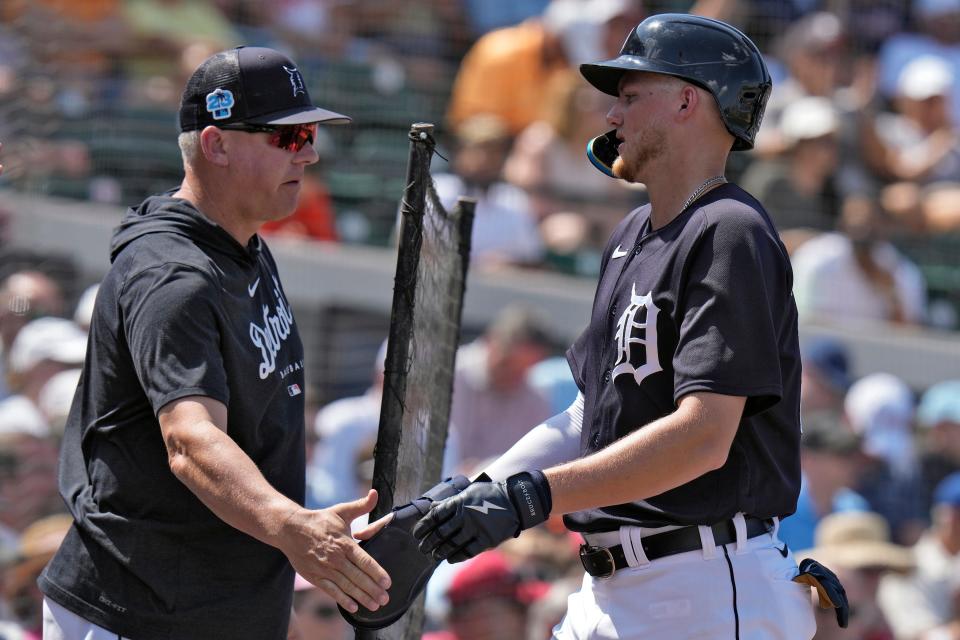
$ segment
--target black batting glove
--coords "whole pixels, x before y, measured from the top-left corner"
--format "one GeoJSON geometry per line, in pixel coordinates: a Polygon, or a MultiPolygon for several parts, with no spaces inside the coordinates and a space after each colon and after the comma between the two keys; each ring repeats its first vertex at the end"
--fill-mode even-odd
{"type": "Polygon", "coordinates": [[[801,561],[799,568],[800,574],[792,579],[796,582],[806,584],[816,589],[820,607],[825,609],[834,608],[838,625],[842,628],[848,627],[849,613],[849,605],[845,591],[838,577],[829,569],[815,560],[808,558],[801,561]]]}
{"type": "Polygon", "coordinates": [[[538,525],[547,519],[552,505],[549,485],[541,471],[517,473],[501,482],[477,480],[458,495],[433,504],[428,514],[417,523],[413,530],[414,537],[420,540],[420,552],[437,560],[445,559],[452,563],[463,561],[498,545],[509,538],[518,536],[521,531],[538,525]]]}

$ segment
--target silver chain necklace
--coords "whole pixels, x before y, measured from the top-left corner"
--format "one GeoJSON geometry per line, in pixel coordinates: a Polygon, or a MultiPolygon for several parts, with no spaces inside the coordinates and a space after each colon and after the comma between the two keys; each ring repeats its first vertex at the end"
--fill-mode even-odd
{"type": "Polygon", "coordinates": [[[713,186],[726,183],[727,179],[722,175],[718,175],[708,179],[698,186],[683,204],[680,210],[681,212],[685,210],[693,203],[704,194],[707,189],[713,186]]]}

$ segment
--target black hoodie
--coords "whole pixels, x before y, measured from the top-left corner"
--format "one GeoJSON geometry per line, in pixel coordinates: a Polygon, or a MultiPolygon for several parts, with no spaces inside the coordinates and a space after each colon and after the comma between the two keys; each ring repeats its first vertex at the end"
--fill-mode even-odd
{"type": "Polygon", "coordinates": [[[245,247],[186,202],[166,195],[148,198],[139,208],[129,210],[112,238],[111,267],[98,292],[83,373],[66,425],[60,463],[59,488],[76,522],[38,583],[45,595],[85,619],[134,640],[284,639],[291,604],[293,571],[283,554],[224,523],[172,474],[156,416],[161,407],[181,397],[199,395],[216,399],[228,407],[227,432],[250,457],[273,487],[302,505],[304,496],[304,395],[303,348],[270,251],[257,235],[245,247]]]}

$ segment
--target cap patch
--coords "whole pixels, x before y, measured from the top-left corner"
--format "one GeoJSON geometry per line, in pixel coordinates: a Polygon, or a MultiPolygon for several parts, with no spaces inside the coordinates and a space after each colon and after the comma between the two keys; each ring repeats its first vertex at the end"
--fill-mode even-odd
{"type": "Polygon", "coordinates": [[[219,88],[206,95],[206,110],[210,113],[214,120],[223,120],[231,117],[232,109],[235,104],[233,93],[229,90],[219,88]]]}

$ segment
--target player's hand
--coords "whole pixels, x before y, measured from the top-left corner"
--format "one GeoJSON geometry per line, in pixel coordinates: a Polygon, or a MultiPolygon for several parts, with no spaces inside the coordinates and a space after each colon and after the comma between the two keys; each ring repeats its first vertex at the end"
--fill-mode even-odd
{"type": "Polygon", "coordinates": [[[378,496],[372,489],[365,498],[319,510],[300,509],[292,515],[285,525],[283,550],[298,573],[334,598],[346,611],[357,611],[358,603],[372,611],[387,603],[390,578],[380,565],[359,547],[350,534],[349,522],[373,510],[378,496]]]}
{"type": "Polygon", "coordinates": [[[420,552],[437,560],[445,559],[453,563],[463,561],[518,535],[522,531],[544,522],[549,515],[551,500],[549,486],[540,471],[519,473],[501,482],[477,481],[455,496],[433,505],[429,513],[420,520],[412,532],[420,542],[420,552]]]}

